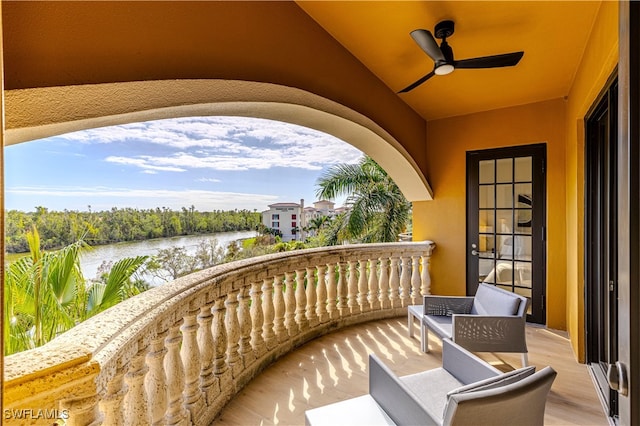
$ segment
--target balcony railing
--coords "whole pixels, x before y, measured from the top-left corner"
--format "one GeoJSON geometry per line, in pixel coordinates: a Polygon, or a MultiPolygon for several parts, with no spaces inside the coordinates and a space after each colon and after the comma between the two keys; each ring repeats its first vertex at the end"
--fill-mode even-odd
{"type": "Polygon", "coordinates": [[[406,314],[407,305],[421,303],[422,295],[430,293],[429,262],[435,243],[428,242],[355,245],[303,250],[264,256],[220,265],[176,280],[127,300],[88,320],[39,348],[9,356],[5,359],[4,416],[23,417],[23,423],[51,424],[54,417],[65,419],[67,425],[190,424],[209,424],[244,385],[275,360],[311,339],[348,325],[406,314]]]}

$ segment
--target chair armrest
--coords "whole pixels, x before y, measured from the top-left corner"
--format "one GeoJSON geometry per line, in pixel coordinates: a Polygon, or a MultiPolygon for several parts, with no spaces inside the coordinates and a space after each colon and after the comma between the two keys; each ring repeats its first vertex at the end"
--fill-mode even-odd
{"type": "Polygon", "coordinates": [[[501,371],[491,365],[474,354],[448,339],[443,340],[442,360],[443,368],[447,371],[463,384],[468,384],[500,375],[501,371]]]}
{"type": "Polygon", "coordinates": [[[453,341],[468,350],[479,352],[510,352],[527,353],[525,330],[525,319],[517,316],[497,316],[475,315],[453,315],[452,322],[452,337],[453,341]]]}
{"type": "Polygon", "coordinates": [[[436,413],[440,416],[428,412],[428,408],[423,405],[409,388],[377,357],[373,354],[369,354],[369,393],[376,402],[395,423],[399,425],[437,425],[441,424],[442,413],[436,413]]]}
{"type": "Polygon", "coordinates": [[[473,297],[441,296],[435,296],[429,295],[424,297],[424,315],[449,316],[456,314],[469,314],[472,308],[474,299],[473,297]]]}

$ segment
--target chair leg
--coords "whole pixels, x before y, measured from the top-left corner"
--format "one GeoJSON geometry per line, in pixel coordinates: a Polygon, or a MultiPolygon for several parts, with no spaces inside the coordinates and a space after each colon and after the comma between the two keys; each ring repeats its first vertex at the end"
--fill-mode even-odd
{"type": "Polygon", "coordinates": [[[413,336],[413,316],[410,310],[408,310],[408,334],[411,339],[413,336]]]}
{"type": "Polygon", "coordinates": [[[421,326],[421,340],[422,350],[425,354],[429,352],[428,339],[428,329],[422,323],[421,326]]]}
{"type": "Polygon", "coordinates": [[[521,354],[522,360],[522,367],[527,367],[528,365],[528,353],[523,353],[521,354]]]}

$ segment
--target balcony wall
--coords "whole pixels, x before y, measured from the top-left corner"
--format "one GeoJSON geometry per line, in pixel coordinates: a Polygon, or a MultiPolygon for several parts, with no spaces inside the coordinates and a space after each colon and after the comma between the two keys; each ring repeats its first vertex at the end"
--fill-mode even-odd
{"type": "Polygon", "coordinates": [[[372,320],[405,315],[407,305],[420,303],[422,295],[430,293],[429,262],[435,243],[428,242],[358,245],[302,250],[259,257],[217,266],[182,278],[129,299],[70,330],[42,347],[7,357],[5,361],[4,414],[23,415],[22,424],[50,424],[54,417],[66,419],[66,425],[181,424],[207,424],[217,416],[226,403],[260,372],[277,359],[310,340],[339,328],[372,320]]]}

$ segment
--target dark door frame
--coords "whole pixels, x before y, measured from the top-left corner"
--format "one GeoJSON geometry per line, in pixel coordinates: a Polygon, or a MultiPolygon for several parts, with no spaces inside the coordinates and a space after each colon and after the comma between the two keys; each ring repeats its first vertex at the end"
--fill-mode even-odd
{"type": "Polygon", "coordinates": [[[591,370],[599,392],[610,417],[618,418],[618,394],[610,389],[607,379],[607,367],[618,359],[618,317],[618,226],[617,207],[618,199],[617,170],[617,140],[618,128],[617,97],[618,86],[616,69],[585,119],[586,136],[585,147],[585,240],[585,260],[584,265],[585,285],[586,360],[591,370]]]}
{"type": "Polygon", "coordinates": [[[531,156],[533,160],[532,170],[533,188],[533,200],[537,200],[532,207],[532,240],[532,260],[538,268],[532,266],[532,315],[527,315],[528,321],[542,324],[546,324],[546,272],[547,266],[546,251],[546,229],[547,225],[546,208],[546,143],[479,150],[467,152],[466,223],[467,234],[466,241],[467,254],[466,259],[466,289],[467,295],[474,295],[478,285],[477,267],[472,266],[478,262],[477,257],[472,255],[473,244],[478,245],[478,231],[477,203],[471,205],[471,195],[475,194],[476,202],[478,197],[477,186],[472,188],[470,176],[478,176],[478,164],[480,160],[491,159],[502,156],[506,158],[511,156],[522,157],[531,156]]]}
{"type": "Polygon", "coordinates": [[[618,350],[619,366],[629,379],[627,385],[627,392],[621,393],[619,400],[619,420],[622,425],[640,424],[640,352],[640,151],[640,2],[632,1],[620,1],[619,6],[619,53],[618,76],[619,91],[618,102],[618,242],[618,324],[618,350]]]}

